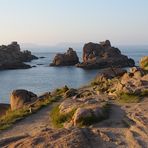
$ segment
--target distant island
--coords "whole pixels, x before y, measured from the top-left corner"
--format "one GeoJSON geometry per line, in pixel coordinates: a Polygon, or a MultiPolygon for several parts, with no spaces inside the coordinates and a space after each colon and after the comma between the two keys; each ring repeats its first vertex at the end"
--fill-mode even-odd
{"type": "Polygon", "coordinates": [[[9,69],[24,69],[31,68],[31,66],[24,63],[25,62],[29,62],[34,59],[38,59],[39,58],[31,54],[31,52],[27,50],[23,51],[21,51],[20,46],[17,42],[13,42],[9,45],[4,45],[0,46],[0,70],[9,69]]]}

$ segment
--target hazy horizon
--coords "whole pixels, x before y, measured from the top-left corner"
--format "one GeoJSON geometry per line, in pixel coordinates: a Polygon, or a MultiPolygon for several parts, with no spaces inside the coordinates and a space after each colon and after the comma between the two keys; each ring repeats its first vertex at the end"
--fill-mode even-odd
{"type": "Polygon", "coordinates": [[[147,8],[148,4],[148,0],[123,0],[125,1],[117,0],[80,0],[74,0],[76,1],[68,0],[43,0],[45,1],[37,0],[27,0],[23,1],[17,0],[9,1],[11,0],[0,0],[0,16],[1,20],[0,33],[0,44],[8,44],[13,41],[17,41],[21,44],[26,44],[42,46],[56,46],[63,43],[68,43],[68,45],[72,45],[74,43],[99,42],[108,39],[110,40],[113,46],[124,45],[141,45],[148,46],[148,10],[147,8]]]}

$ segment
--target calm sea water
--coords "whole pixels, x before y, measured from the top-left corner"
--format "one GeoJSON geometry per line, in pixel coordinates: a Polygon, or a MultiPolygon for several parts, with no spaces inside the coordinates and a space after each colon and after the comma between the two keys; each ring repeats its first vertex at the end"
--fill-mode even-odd
{"type": "MultiPolygon", "coordinates": [[[[47,66],[52,62],[52,60],[56,53],[50,53],[48,52],[44,53],[32,53],[39,57],[43,56],[46,58],[42,59],[34,60],[28,64],[38,66],[30,69],[20,70],[10,70],[0,71],[0,103],[9,103],[9,97],[11,92],[15,89],[26,89],[31,91],[37,94],[39,94],[43,93],[47,91],[50,91],[58,87],[63,87],[61,86],[68,85],[66,86],[77,88],[88,83],[89,82],[94,78],[99,71],[100,70],[84,70],[73,66],[67,67],[51,67],[47,66]]],[[[127,55],[130,57],[134,58],[135,61],[138,66],[138,64],[139,59],[143,56],[148,55],[148,50],[144,50],[140,49],[138,50],[122,50],[122,53],[127,55]]],[[[81,58],[82,54],[83,53],[78,53],[81,58]]]]}

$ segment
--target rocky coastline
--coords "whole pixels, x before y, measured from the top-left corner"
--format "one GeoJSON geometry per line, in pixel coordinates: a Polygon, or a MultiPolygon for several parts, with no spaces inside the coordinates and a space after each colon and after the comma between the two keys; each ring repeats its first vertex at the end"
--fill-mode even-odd
{"type": "Polygon", "coordinates": [[[40,96],[26,90],[16,90],[11,93],[11,106],[7,112],[7,113],[0,117],[0,138],[0,146],[11,147],[19,146],[32,147],[38,146],[39,147],[80,147],[84,148],[95,147],[99,145],[103,148],[110,147],[129,147],[133,144],[133,147],[143,147],[148,146],[148,134],[147,130],[148,116],[147,112],[148,98],[148,73],[147,68],[148,62],[147,57],[143,57],[140,61],[140,67],[132,67],[129,71],[119,68],[107,68],[102,73],[97,75],[95,79],[89,84],[78,89],[65,87],[56,89],[52,92],[48,92],[40,96]],[[34,120],[34,127],[31,126],[30,120],[34,120]],[[43,112],[45,107],[47,114],[43,112]],[[28,134],[22,134],[22,131],[28,134]],[[14,138],[14,132],[17,133],[14,138]],[[5,137],[8,133],[9,137],[5,137]],[[51,108],[48,110],[47,110],[49,106],[51,108]],[[43,108],[41,111],[37,111],[43,108]],[[30,118],[26,118],[28,115],[30,118]]]}
{"type": "Polygon", "coordinates": [[[31,66],[27,64],[23,63],[26,62],[30,62],[32,60],[37,59],[39,58],[31,54],[31,52],[27,50],[25,51],[21,51],[20,46],[17,42],[13,42],[9,45],[4,45],[0,46],[0,70],[11,69],[24,69],[31,68],[31,66]]]}

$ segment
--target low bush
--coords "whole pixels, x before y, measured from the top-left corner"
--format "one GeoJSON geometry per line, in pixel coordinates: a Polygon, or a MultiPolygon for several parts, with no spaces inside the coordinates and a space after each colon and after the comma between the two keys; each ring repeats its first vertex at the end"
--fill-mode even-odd
{"type": "Polygon", "coordinates": [[[141,97],[139,95],[133,94],[124,93],[120,93],[119,96],[119,102],[122,103],[136,103],[140,102],[141,97]]]}
{"type": "Polygon", "coordinates": [[[52,123],[54,126],[55,127],[60,128],[64,126],[62,125],[66,122],[69,122],[72,118],[72,117],[74,114],[76,110],[77,109],[74,109],[70,112],[66,114],[61,114],[60,111],[59,106],[57,106],[53,108],[50,114],[52,122],[52,123]]]}

